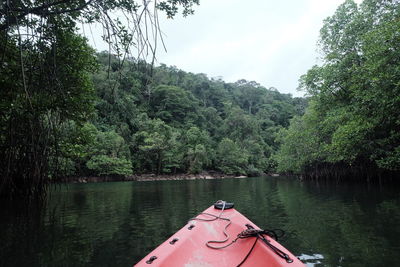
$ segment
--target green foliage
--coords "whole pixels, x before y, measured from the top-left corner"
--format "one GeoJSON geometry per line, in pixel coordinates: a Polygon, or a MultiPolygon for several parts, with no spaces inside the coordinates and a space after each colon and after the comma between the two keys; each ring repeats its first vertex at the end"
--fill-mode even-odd
{"type": "Polygon", "coordinates": [[[370,136],[371,132],[371,125],[367,122],[360,118],[353,118],[349,120],[346,120],[344,124],[339,125],[332,135],[331,145],[329,143],[328,149],[331,154],[329,158],[331,162],[343,161],[347,162],[351,164],[359,157],[366,154],[370,151],[368,136],[370,136]]]}
{"type": "Polygon", "coordinates": [[[95,141],[92,145],[92,147],[88,148],[90,154],[90,158],[86,163],[87,168],[95,175],[119,175],[124,176],[132,174],[132,164],[130,160],[130,154],[129,149],[123,138],[114,131],[102,132],[97,132],[95,141]]]}
{"type": "Polygon", "coordinates": [[[132,174],[132,166],[131,162],[127,159],[121,158],[115,158],[105,155],[94,155],[86,164],[88,169],[92,170],[95,174],[100,176],[107,175],[115,175],[126,176],[132,174]]]}
{"type": "MultiPolygon", "coordinates": [[[[49,182],[58,178],[58,173],[71,174],[74,170],[74,165],[79,166],[85,161],[79,139],[75,147],[69,134],[64,135],[64,123],[75,122],[79,124],[86,123],[94,111],[95,94],[91,75],[97,68],[93,49],[87,45],[87,40],[78,33],[77,24],[85,24],[98,23],[105,26],[103,39],[109,43],[113,53],[117,55],[112,63],[109,55],[107,77],[112,79],[104,81],[104,65],[94,82],[101,81],[98,92],[101,96],[97,105],[103,113],[99,117],[105,121],[98,120],[93,123],[105,132],[114,129],[128,140],[135,127],[137,112],[135,102],[138,98],[134,95],[141,84],[133,77],[123,77],[120,71],[124,66],[124,57],[129,53],[131,45],[139,51],[138,66],[141,58],[147,58],[142,52],[146,47],[156,54],[151,43],[161,37],[157,17],[158,11],[162,11],[172,18],[177,14],[180,6],[185,16],[193,13],[193,5],[200,3],[196,0],[183,1],[177,0],[160,1],[157,5],[144,5],[140,2],[123,0],[89,1],[74,0],[68,1],[40,1],[18,1],[0,5],[0,89],[0,148],[0,171],[3,181],[0,190],[0,194],[29,196],[34,195],[43,196],[49,182]],[[155,34],[151,41],[146,33],[150,26],[155,34]],[[116,12],[124,14],[125,23],[117,16],[109,15],[116,12]],[[126,27],[127,22],[139,27],[126,27]],[[109,75],[111,69],[119,74],[109,75]],[[116,90],[117,86],[128,92],[116,90]],[[114,117],[102,116],[113,113],[114,117]],[[61,162],[64,170],[59,170],[61,162]],[[142,31],[141,27],[146,27],[146,31],[142,31]]],[[[128,174],[126,162],[118,161],[122,168],[113,167],[104,172],[98,170],[115,159],[115,155],[107,155],[99,150],[101,157],[88,166],[100,173],[112,173],[114,168],[116,173],[128,174]]],[[[82,174],[82,170],[78,168],[77,172],[82,174]]]]}
{"type": "Polygon", "coordinates": [[[306,90],[312,97],[314,104],[309,106],[308,111],[302,118],[292,120],[289,129],[281,132],[282,147],[276,156],[279,163],[279,170],[284,171],[303,172],[314,165],[329,164],[340,164],[350,169],[358,166],[362,169],[367,166],[377,172],[387,170],[400,171],[398,148],[400,144],[400,113],[399,109],[400,103],[399,93],[400,85],[400,51],[398,47],[400,40],[398,32],[400,25],[400,9],[397,1],[373,0],[366,0],[359,6],[350,0],[342,4],[331,17],[327,18],[322,29],[320,42],[324,56],[324,64],[310,69],[300,80],[300,87],[306,90]],[[311,119],[315,115],[315,120],[311,119]]]}
{"type": "Polygon", "coordinates": [[[185,150],[185,159],[187,167],[189,173],[200,173],[206,167],[210,166],[211,160],[212,158],[213,160],[214,152],[211,146],[211,140],[207,131],[201,130],[197,127],[191,127],[184,135],[183,145],[185,150]]]}
{"type": "Polygon", "coordinates": [[[178,131],[172,127],[168,125],[163,121],[159,119],[147,119],[141,122],[140,128],[141,130],[135,133],[133,137],[135,145],[137,148],[138,155],[137,169],[158,173],[165,172],[170,172],[174,169],[179,168],[182,157],[177,139],[179,135],[178,131]]]}
{"type": "MultiPolygon", "coordinates": [[[[0,54],[3,60],[0,66],[0,106],[1,110],[0,123],[0,144],[2,148],[0,154],[0,170],[4,182],[0,194],[30,196],[36,194],[41,195],[46,189],[46,184],[52,179],[56,179],[55,172],[51,168],[58,165],[51,162],[58,157],[58,143],[62,137],[60,129],[64,123],[71,120],[81,123],[87,120],[93,109],[93,88],[90,75],[96,68],[94,50],[87,45],[85,39],[71,32],[70,26],[58,23],[58,29],[52,32],[54,40],[51,45],[45,43],[37,44],[25,43],[22,48],[19,39],[13,36],[6,36],[2,34],[0,38],[4,41],[0,49],[0,54]]],[[[43,35],[43,41],[49,32],[45,31],[43,35]]]]}
{"type": "Polygon", "coordinates": [[[278,151],[274,156],[275,159],[278,165],[277,172],[287,172],[300,173],[304,171],[304,167],[310,165],[319,160],[324,158],[324,152],[322,139],[324,139],[323,132],[318,128],[318,124],[320,121],[320,115],[317,110],[315,102],[311,102],[307,112],[301,117],[295,117],[290,122],[290,127],[287,129],[281,129],[278,135],[278,141],[281,145],[278,151]]]}
{"type": "Polygon", "coordinates": [[[229,105],[229,110],[225,113],[228,113],[226,118],[221,128],[221,135],[225,137],[229,137],[231,139],[239,142],[243,142],[249,138],[249,137],[253,137],[258,135],[260,131],[258,121],[252,116],[241,109],[237,107],[230,107],[229,105]]]}
{"type": "Polygon", "coordinates": [[[191,173],[200,173],[203,169],[205,165],[207,165],[208,161],[208,157],[206,148],[202,144],[198,144],[193,148],[189,148],[187,152],[187,160],[189,163],[188,172],[191,173]]]}
{"type": "Polygon", "coordinates": [[[111,56],[111,69],[108,63],[108,55],[100,52],[98,59],[100,71],[93,76],[98,98],[96,102],[97,113],[92,123],[104,132],[113,129],[123,138],[129,147],[133,169],[138,173],[174,173],[178,172],[199,173],[205,170],[215,170],[254,175],[274,171],[275,161],[272,155],[277,148],[275,138],[280,128],[286,127],[293,116],[303,114],[308,100],[298,98],[294,99],[289,95],[282,95],[273,88],[267,89],[254,82],[242,80],[232,84],[225,83],[221,80],[209,79],[203,74],[187,73],[174,67],[160,66],[153,69],[153,77],[149,76],[149,66],[142,62],[138,62],[128,59],[122,64],[118,64],[118,58],[111,56]],[[224,161],[217,152],[218,145],[224,138],[228,138],[234,143],[234,147],[242,152],[231,155],[230,161],[224,161]],[[238,163],[232,158],[239,156],[238,163]]]}
{"type": "Polygon", "coordinates": [[[57,156],[53,160],[53,165],[50,169],[51,171],[51,175],[57,176],[58,174],[62,176],[72,176],[83,172],[82,168],[84,168],[85,163],[90,155],[89,151],[92,146],[95,145],[97,130],[93,124],[87,123],[83,125],[78,124],[74,121],[67,121],[59,127],[59,140],[57,145],[59,152],[57,156]]]}
{"type": "Polygon", "coordinates": [[[133,75],[128,72],[130,68],[124,65],[120,66],[119,67],[120,62],[112,56],[110,64],[119,66],[118,69],[113,70],[109,70],[109,56],[105,52],[98,54],[98,61],[100,65],[99,71],[93,74],[93,81],[96,86],[96,96],[97,94],[96,104],[97,116],[96,125],[113,125],[117,127],[118,131],[123,131],[123,128],[127,127],[131,132],[135,127],[135,118],[139,112],[136,103],[139,101],[140,83],[133,75]]]}
{"type": "Polygon", "coordinates": [[[248,157],[247,153],[239,148],[239,146],[232,141],[232,140],[228,138],[224,138],[218,145],[217,156],[217,165],[219,169],[223,172],[227,174],[245,174],[245,168],[248,162],[248,157]]]}
{"type": "MultiPolygon", "coordinates": [[[[0,65],[0,85],[7,90],[0,91],[1,127],[0,140],[2,148],[0,165],[2,169],[9,172],[6,176],[12,180],[20,174],[21,166],[31,166],[24,171],[20,184],[30,180],[31,173],[38,173],[38,183],[45,177],[100,175],[130,175],[134,173],[198,173],[208,170],[217,170],[229,173],[257,175],[274,170],[274,160],[271,156],[277,149],[275,138],[280,129],[289,125],[289,121],[293,116],[303,114],[307,99],[293,99],[291,95],[280,94],[274,87],[268,89],[253,81],[240,80],[236,83],[226,83],[220,79],[210,79],[204,74],[194,74],[163,65],[154,67],[139,59],[121,57],[121,49],[114,55],[103,52],[94,57],[94,51],[86,45],[86,40],[75,33],[76,18],[93,21],[101,20],[98,12],[88,13],[86,9],[53,17],[54,21],[46,25],[32,21],[27,17],[22,20],[32,27],[37,23],[37,31],[43,31],[44,36],[40,43],[21,43],[17,35],[1,36],[5,45],[0,48],[6,64],[0,65]],[[11,159],[15,163],[11,171],[5,163],[11,159]],[[24,163],[25,155],[33,155],[24,163]],[[34,170],[35,166],[40,166],[40,172],[34,170]],[[31,153],[32,146],[36,149],[35,153],[31,153]]],[[[189,8],[194,1],[167,1],[167,6],[159,6],[166,11],[179,5],[189,8]]],[[[104,10],[115,10],[120,8],[135,7],[135,3],[118,2],[108,3],[104,10]]],[[[125,31],[121,31],[120,41],[129,37],[125,31]]],[[[10,183],[12,189],[20,186],[10,183]]],[[[11,26],[10,33],[18,28],[11,26]]]]}
{"type": "Polygon", "coordinates": [[[70,158],[74,160],[80,160],[85,159],[88,155],[88,148],[95,144],[95,139],[97,132],[97,130],[93,124],[87,123],[83,125],[80,125],[73,121],[68,121],[64,123],[60,129],[62,131],[61,135],[60,133],[61,139],[58,144],[61,151],[61,155],[65,157],[70,158]]]}
{"type": "Polygon", "coordinates": [[[190,93],[186,91],[181,87],[160,85],[155,87],[152,93],[149,104],[154,117],[158,118],[170,124],[185,123],[185,124],[193,122],[197,119],[194,108],[195,100],[190,93]]]}

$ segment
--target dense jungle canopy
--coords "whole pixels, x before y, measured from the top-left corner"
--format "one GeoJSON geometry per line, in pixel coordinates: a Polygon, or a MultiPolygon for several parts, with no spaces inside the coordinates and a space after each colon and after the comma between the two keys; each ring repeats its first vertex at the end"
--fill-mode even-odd
{"type": "Polygon", "coordinates": [[[184,15],[191,14],[196,0],[172,0],[156,2],[151,8],[143,2],[62,0],[58,1],[10,1],[0,6],[0,172],[1,176],[0,193],[4,195],[31,195],[45,193],[48,183],[67,176],[124,176],[143,173],[196,173],[213,170],[228,174],[258,175],[275,171],[302,174],[306,177],[340,177],[357,176],[365,178],[387,174],[398,174],[400,167],[400,51],[400,7],[398,0],[365,0],[360,6],[350,0],[343,3],[331,17],[327,18],[321,31],[320,47],[323,55],[323,64],[312,68],[300,78],[300,88],[307,92],[308,98],[294,98],[290,95],[280,93],[274,88],[266,88],[253,81],[241,80],[231,83],[163,65],[155,67],[143,60],[147,55],[153,55],[157,46],[159,31],[157,11],[161,10],[171,17],[176,15],[180,7],[184,15]],[[76,24],[100,22],[105,28],[104,38],[110,45],[110,51],[96,53],[79,33],[76,24]],[[125,13],[133,26],[128,27],[121,21],[110,16],[115,12],[125,13]],[[130,51],[132,47],[137,49],[135,57],[130,51]]]}
{"type": "Polygon", "coordinates": [[[109,54],[101,53],[96,56],[101,66],[93,77],[96,90],[95,115],[89,122],[81,126],[71,121],[65,125],[61,151],[63,167],[57,169],[65,171],[67,175],[129,175],[133,173],[198,173],[204,170],[215,170],[228,174],[240,174],[257,175],[275,169],[272,155],[278,147],[274,139],[279,130],[289,125],[289,119],[304,112],[307,100],[300,98],[293,98],[289,95],[281,94],[274,88],[267,89],[254,82],[243,80],[233,83],[226,83],[218,79],[209,79],[206,75],[189,73],[164,65],[154,68],[150,77],[147,63],[126,61],[123,65],[118,64],[118,58],[112,57],[111,68],[109,72],[109,54]],[[88,137],[79,141],[82,136],[88,137]]]}

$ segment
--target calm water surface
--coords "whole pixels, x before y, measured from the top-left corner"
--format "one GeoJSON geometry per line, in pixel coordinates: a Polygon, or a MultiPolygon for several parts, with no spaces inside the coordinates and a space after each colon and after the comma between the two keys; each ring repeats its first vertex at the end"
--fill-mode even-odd
{"type": "Polygon", "coordinates": [[[362,185],[332,185],[303,182],[294,179],[265,177],[261,178],[181,181],[125,182],[68,185],[55,188],[44,206],[16,202],[0,204],[0,266],[131,266],[179,229],[192,217],[199,213],[219,199],[229,200],[235,202],[236,208],[261,228],[280,228],[285,230],[286,237],[279,241],[309,266],[400,266],[400,199],[399,188],[395,186],[382,187],[362,185]]]}

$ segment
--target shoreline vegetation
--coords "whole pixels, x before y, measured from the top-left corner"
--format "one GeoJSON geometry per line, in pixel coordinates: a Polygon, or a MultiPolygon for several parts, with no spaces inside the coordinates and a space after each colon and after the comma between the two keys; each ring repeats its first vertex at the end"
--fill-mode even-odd
{"type": "MultiPolygon", "coordinates": [[[[242,175],[233,175],[225,174],[217,172],[204,172],[199,174],[164,174],[160,175],[154,174],[139,174],[127,176],[97,176],[75,177],[68,177],[63,179],[63,183],[90,183],[107,182],[130,181],[138,181],[142,182],[153,181],[164,181],[187,180],[204,180],[219,179],[236,178],[238,179],[251,178],[250,176],[242,175]]],[[[278,177],[282,175],[275,173],[269,173],[257,176],[270,177],[278,177]]]]}
{"type": "Polygon", "coordinates": [[[307,110],[303,116],[291,119],[289,126],[280,132],[280,146],[276,154],[277,172],[287,172],[302,173],[308,179],[323,179],[327,177],[332,180],[343,181],[360,177],[367,182],[383,178],[388,179],[399,177],[400,169],[400,101],[398,94],[400,87],[400,74],[399,70],[400,54],[399,44],[400,12],[398,1],[383,1],[367,0],[358,5],[353,1],[346,1],[338,7],[334,14],[324,20],[324,24],[320,31],[321,64],[313,66],[306,74],[300,77],[299,88],[307,93],[309,100],[307,110]]]}
{"type": "MultiPolygon", "coordinates": [[[[184,177],[201,178],[195,175],[167,175],[173,173],[203,173],[210,170],[231,175],[219,177],[256,176],[266,173],[294,174],[305,180],[360,181],[382,180],[394,181],[400,174],[400,71],[400,34],[400,9],[397,1],[365,0],[360,4],[348,0],[339,6],[333,15],[324,20],[320,33],[321,64],[313,66],[299,80],[299,89],[305,92],[305,97],[296,97],[245,79],[227,83],[221,78],[187,72],[176,67],[163,64],[154,66],[141,58],[125,57],[105,51],[97,53],[76,30],[76,25],[84,18],[90,22],[106,16],[92,16],[92,9],[78,11],[62,2],[54,2],[67,13],[55,14],[45,11],[42,24],[38,25],[37,16],[26,16],[31,12],[49,8],[42,6],[33,7],[27,11],[23,8],[12,10],[4,9],[11,17],[0,20],[0,27],[5,31],[1,38],[0,54],[4,63],[0,65],[0,91],[0,197],[25,197],[45,195],[49,184],[73,179],[62,177],[89,177],[81,181],[141,179],[180,179],[184,177]],[[24,38],[17,29],[25,27],[34,38],[24,38]],[[134,173],[155,173],[161,176],[135,176],[134,173]]],[[[181,5],[189,15],[194,0],[157,7],[176,15],[176,5],[181,5]]],[[[124,46],[132,41],[123,29],[118,44],[124,46]]],[[[132,12],[132,6],[121,2],[112,8],[132,12]]],[[[80,6],[76,0],[71,3],[80,6]]]]}

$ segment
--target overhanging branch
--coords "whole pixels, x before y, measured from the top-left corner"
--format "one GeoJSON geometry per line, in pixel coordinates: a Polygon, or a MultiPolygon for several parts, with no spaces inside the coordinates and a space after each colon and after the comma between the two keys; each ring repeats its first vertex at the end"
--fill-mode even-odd
{"type": "Polygon", "coordinates": [[[70,0],[61,0],[51,3],[46,3],[39,6],[28,8],[14,8],[10,6],[6,6],[2,9],[0,13],[4,14],[5,19],[4,23],[0,25],[0,31],[4,31],[9,29],[11,27],[17,25],[18,21],[22,19],[28,15],[31,14],[43,17],[44,16],[56,15],[74,12],[83,10],[95,0],[91,0],[84,2],[80,5],[74,8],[58,9],[57,11],[57,7],[72,1],[70,0]],[[50,12],[48,9],[54,7],[56,7],[56,10],[50,12]]]}

